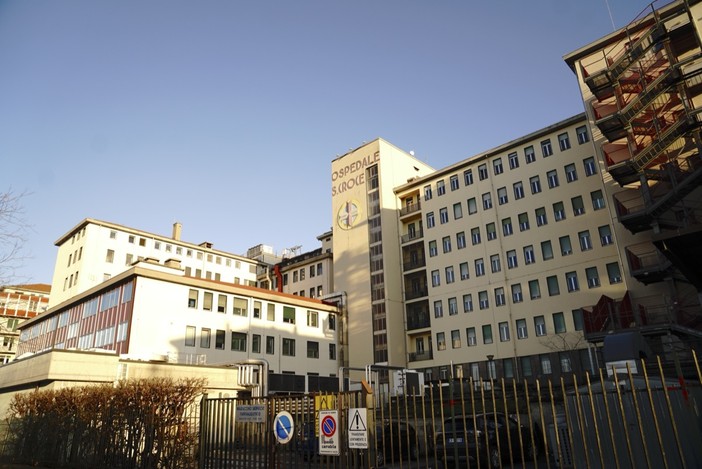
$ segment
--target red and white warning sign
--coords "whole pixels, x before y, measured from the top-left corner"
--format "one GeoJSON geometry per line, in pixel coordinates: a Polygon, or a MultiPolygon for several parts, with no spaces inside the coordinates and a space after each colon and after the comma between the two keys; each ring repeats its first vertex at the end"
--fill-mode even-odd
{"type": "Polygon", "coordinates": [[[340,455],[339,440],[338,417],[338,410],[319,410],[319,455],[340,455]]]}

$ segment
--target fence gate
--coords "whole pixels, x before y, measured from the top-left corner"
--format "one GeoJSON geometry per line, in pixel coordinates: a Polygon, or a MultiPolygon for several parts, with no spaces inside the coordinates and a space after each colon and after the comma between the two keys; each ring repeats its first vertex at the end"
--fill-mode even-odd
{"type": "MultiPolygon", "coordinates": [[[[200,469],[329,467],[334,468],[370,468],[384,465],[384,452],[378,449],[379,436],[375,436],[375,412],[369,403],[373,400],[360,391],[334,394],[310,394],[279,397],[273,396],[262,398],[211,398],[204,396],[201,402],[200,419],[200,450],[198,456],[200,469]],[[366,409],[366,420],[358,419],[358,413],[353,412],[356,427],[367,426],[367,448],[349,448],[348,438],[349,428],[349,409],[366,409]],[[321,413],[331,417],[325,430],[338,442],[338,455],[320,453],[319,441],[320,411],[331,411],[337,413],[321,413]],[[290,414],[293,429],[286,428],[287,420],[278,416],[290,414]],[[277,432],[275,427],[277,416],[281,423],[277,432]]],[[[334,445],[326,446],[321,453],[334,451],[334,445]]]]}

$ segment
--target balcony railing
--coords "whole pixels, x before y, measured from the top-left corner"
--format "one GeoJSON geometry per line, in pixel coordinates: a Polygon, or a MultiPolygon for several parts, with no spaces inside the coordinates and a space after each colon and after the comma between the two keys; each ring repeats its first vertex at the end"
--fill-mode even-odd
{"type": "Polygon", "coordinates": [[[431,351],[416,352],[412,352],[408,354],[408,358],[409,362],[413,362],[420,361],[429,360],[433,359],[433,351],[429,350],[431,351]]]}
{"type": "Polygon", "coordinates": [[[421,209],[421,204],[418,202],[408,205],[407,205],[400,210],[400,215],[401,217],[407,215],[417,212],[421,209]]]}
{"type": "Polygon", "coordinates": [[[427,328],[431,326],[430,314],[426,311],[422,311],[418,312],[407,312],[407,330],[413,330],[427,328]]]}
{"type": "Polygon", "coordinates": [[[403,263],[403,270],[405,271],[412,270],[417,268],[424,267],[426,264],[425,258],[422,257],[421,259],[416,259],[403,263]]]}
{"type": "Polygon", "coordinates": [[[420,239],[423,237],[423,231],[424,230],[420,229],[415,231],[401,236],[401,241],[403,244],[412,241],[420,239]]]}
{"type": "Polygon", "coordinates": [[[405,292],[405,300],[412,300],[417,298],[426,297],[429,291],[425,288],[422,289],[420,289],[408,291],[405,292]]]}

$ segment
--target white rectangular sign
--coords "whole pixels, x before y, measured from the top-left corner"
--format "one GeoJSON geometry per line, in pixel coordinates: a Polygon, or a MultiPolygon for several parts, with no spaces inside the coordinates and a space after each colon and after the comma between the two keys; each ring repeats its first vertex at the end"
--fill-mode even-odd
{"type": "Polygon", "coordinates": [[[368,449],[368,442],[367,413],[365,408],[350,408],[348,412],[348,433],[349,449],[368,449]]]}
{"type": "Polygon", "coordinates": [[[266,414],[266,405],[237,405],[236,408],[236,421],[240,423],[264,423],[266,414]]]}
{"type": "Polygon", "coordinates": [[[338,410],[319,410],[319,455],[340,455],[338,419],[338,410]]]}

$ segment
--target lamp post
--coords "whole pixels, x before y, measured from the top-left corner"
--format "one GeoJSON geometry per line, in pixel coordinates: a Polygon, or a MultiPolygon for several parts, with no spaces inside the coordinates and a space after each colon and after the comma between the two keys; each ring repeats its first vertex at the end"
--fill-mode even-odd
{"type": "Polygon", "coordinates": [[[491,380],[495,379],[496,377],[494,361],[494,356],[493,354],[489,354],[485,357],[487,357],[488,363],[488,375],[491,380]]]}

